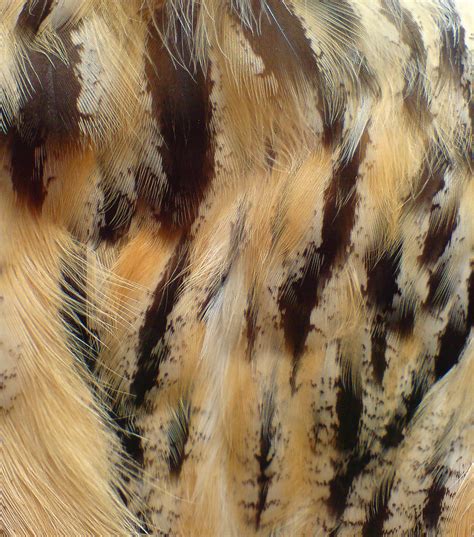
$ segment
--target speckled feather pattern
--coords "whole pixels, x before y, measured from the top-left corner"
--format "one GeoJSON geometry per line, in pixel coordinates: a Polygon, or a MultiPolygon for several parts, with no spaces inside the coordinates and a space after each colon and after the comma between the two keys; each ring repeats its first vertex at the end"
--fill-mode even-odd
{"type": "Polygon", "coordinates": [[[438,0],[0,0],[0,534],[8,536],[159,535],[163,536],[308,537],[471,536],[473,522],[474,236],[474,188],[471,144],[473,109],[471,98],[474,22],[469,2],[438,0]]]}

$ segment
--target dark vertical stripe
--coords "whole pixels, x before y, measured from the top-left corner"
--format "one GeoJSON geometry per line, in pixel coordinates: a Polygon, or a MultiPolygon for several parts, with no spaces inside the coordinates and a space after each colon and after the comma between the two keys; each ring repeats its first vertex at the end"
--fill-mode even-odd
{"type": "Polygon", "coordinates": [[[355,219],[357,199],[356,186],[360,163],[364,159],[367,144],[369,140],[366,131],[362,137],[358,147],[351,158],[337,165],[324,196],[325,201],[322,230],[322,242],[318,248],[313,242],[308,245],[303,253],[305,262],[299,276],[291,275],[280,288],[278,301],[286,343],[293,358],[293,371],[290,381],[294,392],[296,388],[296,376],[299,360],[303,352],[307,337],[311,328],[310,323],[311,313],[318,303],[318,288],[320,294],[332,276],[333,270],[339,258],[343,259],[349,254],[351,245],[350,238],[355,219]]]}
{"type": "MultiPolygon", "coordinates": [[[[440,28],[441,32],[440,64],[445,73],[451,73],[460,83],[464,73],[464,65],[463,61],[466,54],[465,30],[460,23],[459,15],[456,12],[453,18],[450,17],[449,23],[445,26],[440,28]]],[[[450,9],[454,10],[453,5],[450,9]]]]}
{"type": "Polygon", "coordinates": [[[340,378],[336,384],[337,396],[335,409],[338,421],[336,432],[336,445],[345,460],[337,471],[335,477],[329,482],[329,495],[327,501],[328,508],[335,517],[339,518],[347,505],[347,499],[354,482],[363,471],[371,459],[370,453],[359,451],[358,440],[359,427],[363,408],[361,397],[355,393],[354,388],[350,380],[343,382],[340,378]]]}
{"type": "Polygon", "coordinates": [[[258,309],[256,298],[253,290],[248,294],[247,305],[245,312],[245,316],[246,336],[247,344],[246,355],[249,362],[252,358],[254,353],[255,342],[257,337],[258,331],[257,323],[258,313],[258,309]]]}
{"type": "MultiPolygon", "coordinates": [[[[189,226],[196,216],[199,205],[214,175],[214,144],[211,124],[212,108],[210,97],[212,82],[201,66],[195,66],[192,55],[192,46],[188,32],[180,22],[176,23],[176,36],[167,42],[168,50],[164,45],[157,28],[161,29],[164,35],[168,21],[165,8],[155,12],[156,18],[149,28],[150,34],[147,45],[149,60],[146,65],[146,72],[148,87],[152,97],[152,110],[160,126],[163,140],[160,150],[163,168],[167,180],[159,205],[157,216],[164,224],[175,226],[189,226]]],[[[157,185],[152,185],[155,180],[149,170],[143,170],[138,175],[137,188],[142,197],[153,205],[157,185]],[[146,186],[151,181],[151,187],[146,186]]],[[[198,7],[194,5],[193,20],[194,25],[198,7]]]]}
{"type": "Polygon", "coordinates": [[[224,287],[235,262],[239,254],[244,235],[245,214],[240,208],[235,222],[231,223],[231,227],[227,259],[223,261],[222,273],[210,282],[206,290],[207,292],[206,296],[202,303],[198,309],[198,319],[202,320],[209,309],[215,302],[218,295],[224,287]]]}
{"type": "Polygon", "coordinates": [[[391,251],[385,250],[380,258],[374,261],[369,262],[367,268],[367,294],[369,303],[383,313],[391,310],[395,295],[399,292],[397,280],[400,268],[401,247],[391,251]]]}
{"type": "Polygon", "coordinates": [[[346,257],[350,253],[351,245],[350,237],[355,221],[355,212],[358,199],[356,185],[359,174],[360,163],[364,160],[369,139],[368,133],[366,128],[356,149],[351,158],[340,163],[337,167],[324,197],[325,201],[322,230],[322,243],[318,250],[323,259],[320,270],[320,278],[324,287],[330,278],[338,256],[346,257]]]}
{"type": "Polygon", "coordinates": [[[427,493],[427,499],[422,514],[424,523],[429,531],[437,527],[442,511],[442,503],[448,491],[443,482],[435,479],[427,493]]]}
{"type": "Polygon", "coordinates": [[[281,76],[292,77],[293,81],[303,72],[309,77],[316,75],[318,68],[315,56],[300,20],[294,15],[289,6],[280,0],[268,0],[264,3],[260,0],[251,0],[250,5],[253,16],[253,27],[242,26],[246,38],[250,44],[254,53],[262,58],[265,70],[263,74],[273,74],[281,78],[281,76]]]}
{"type": "Polygon", "coordinates": [[[345,382],[339,381],[337,394],[336,409],[339,425],[337,431],[337,443],[338,449],[343,451],[354,450],[357,446],[358,432],[362,409],[362,402],[360,396],[354,392],[354,388],[350,381],[345,382]]]}
{"type": "Polygon", "coordinates": [[[286,343],[293,357],[293,371],[290,381],[294,391],[296,388],[296,371],[311,327],[310,322],[311,313],[318,304],[318,297],[332,276],[332,272],[339,258],[344,259],[350,252],[351,240],[351,232],[355,222],[355,213],[357,202],[356,186],[360,163],[364,158],[367,145],[369,141],[367,131],[362,136],[358,147],[351,158],[337,166],[324,195],[325,202],[323,220],[321,245],[317,248],[314,243],[310,243],[302,254],[305,260],[300,276],[291,275],[280,288],[278,300],[286,343]]]}
{"type": "Polygon", "coordinates": [[[278,302],[281,315],[286,344],[293,358],[293,369],[290,382],[294,392],[296,388],[296,375],[298,362],[304,350],[305,343],[310,329],[310,315],[316,303],[318,279],[318,263],[317,250],[314,243],[310,243],[302,254],[305,260],[301,277],[295,279],[289,278],[279,290],[278,302]]]}
{"type": "Polygon", "coordinates": [[[135,405],[141,405],[144,401],[146,395],[156,384],[159,372],[160,364],[167,358],[169,351],[167,344],[163,344],[158,352],[154,351],[157,344],[164,338],[167,328],[168,318],[178,298],[179,291],[187,273],[188,255],[189,245],[185,237],[177,247],[166,268],[163,276],[154,293],[153,301],[146,313],[144,322],[139,332],[139,337],[137,369],[130,388],[131,395],[135,397],[135,405]]]}
{"type": "Polygon", "coordinates": [[[275,432],[273,424],[275,409],[273,400],[271,395],[266,395],[266,412],[263,412],[260,434],[260,448],[259,453],[255,455],[257,461],[259,466],[259,471],[257,479],[258,487],[258,498],[256,508],[256,514],[255,525],[257,530],[259,529],[263,512],[265,511],[269,487],[271,483],[272,476],[269,471],[269,467],[272,463],[273,457],[271,453],[275,432]]]}
{"type": "Polygon", "coordinates": [[[397,280],[400,269],[400,263],[401,247],[391,251],[384,251],[382,256],[377,261],[369,260],[367,268],[367,287],[366,291],[367,295],[368,305],[374,307],[376,314],[371,335],[371,352],[370,359],[373,370],[374,380],[381,386],[387,365],[386,353],[387,351],[387,338],[394,312],[393,304],[395,296],[400,292],[397,284],[397,280]]]}
{"type": "Polygon", "coordinates": [[[387,343],[387,331],[384,324],[381,324],[376,327],[371,336],[371,362],[373,370],[374,380],[380,385],[382,384],[384,375],[387,365],[386,357],[387,343]]]}
{"type": "Polygon", "coordinates": [[[445,222],[440,225],[435,218],[430,218],[430,222],[429,227],[425,241],[422,255],[420,257],[420,262],[427,264],[436,262],[441,256],[449,245],[453,234],[458,224],[458,215],[453,211],[445,222]]]}
{"type": "MultiPolygon", "coordinates": [[[[254,21],[250,27],[242,25],[245,36],[256,55],[262,58],[265,69],[263,75],[272,74],[278,78],[282,84],[288,82],[297,89],[302,77],[314,82],[318,93],[318,104],[323,122],[323,144],[334,145],[340,141],[342,134],[342,110],[334,112],[334,107],[331,103],[331,91],[326,89],[325,77],[321,73],[318,61],[301,21],[292,11],[290,5],[281,0],[268,0],[264,2],[252,0],[250,4],[254,21]]],[[[337,44],[338,50],[344,50],[348,55],[354,53],[358,20],[350,4],[343,0],[336,2],[327,2],[319,7],[327,11],[326,21],[329,26],[334,27],[331,37],[337,44]]],[[[360,80],[364,83],[367,79],[362,70],[360,80]]]]}
{"type": "MultiPolygon", "coordinates": [[[[327,501],[327,505],[330,513],[339,520],[347,505],[347,500],[352,487],[355,481],[362,473],[371,459],[370,455],[367,453],[358,454],[353,452],[349,458],[344,470],[339,471],[329,484],[329,495],[327,501]]],[[[337,530],[330,535],[337,535],[337,530]]]]}

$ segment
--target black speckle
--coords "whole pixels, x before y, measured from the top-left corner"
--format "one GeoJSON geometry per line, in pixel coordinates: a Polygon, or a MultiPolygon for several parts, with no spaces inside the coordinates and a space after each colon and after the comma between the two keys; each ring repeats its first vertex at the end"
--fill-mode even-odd
{"type": "Polygon", "coordinates": [[[386,448],[398,446],[404,438],[406,429],[407,426],[413,417],[418,407],[421,402],[426,391],[426,385],[416,379],[413,380],[412,389],[408,396],[403,396],[403,404],[404,410],[401,410],[395,414],[387,425],[385,434],[382,438],[382,443],[386,448]]]}

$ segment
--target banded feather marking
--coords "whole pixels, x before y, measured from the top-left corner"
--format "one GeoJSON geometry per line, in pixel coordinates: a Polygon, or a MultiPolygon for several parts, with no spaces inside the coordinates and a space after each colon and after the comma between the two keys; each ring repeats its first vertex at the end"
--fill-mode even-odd
{"type": "Polygon", "coordinates": [[[321,245],[310,243],[306,248],[303,254],[305,261],[299,277],[290,276],[279,290],[278,300],[286,342],[293,357],[293,369],[290,380],[293,391],[296,391],[296,375],[299,361],[304,350],[305,343],[310,330],[317,327],[312,327],[310,321],[311,313],[318,304],[318,298],[332,276],[332,272],[342,256],[347,255],[351,247],[351,232],[354,225],[357,200],[357,183],[360,163],[364,160],[368,136],[365,132],[359,144],[351,158],[336,165],[332,179],[324,195],[324,208],[321,245]]]}
{"type": "Polygon", "coordinates": [[[167,358],[168,348],[164,339],[167,333],[168,323],[168,317],[176,303],[186,274],[189,245],[185,236],[177,246],[154,293],[153,301],[147,312],[139,334],[139,346],[137,350],[137,369],[130,387],[130,392],[134,398],[134,404],[139,407],[145,400],[146,394],[157,384],[160,365],[167,358]]]}
{"type": "Polygon", "coordinates": [[[445,329],[441,337],[440,345],[438,353],[435,357],[435,378],[437,380],[444,376],[450,369],[458,363],[461,354],[466,345],[470,334],[474,325],[474,273],[471,272],[467,285],[468,306],[467,310],[460,321],[456,322],[452,319],[449,320],[445,329]]]}
{"type": "Polygon", "coordinates": [[[0,4],[0,40],[6,45],[0,70],[1,121],[4,132],[0,137],[0,274],[4,299],[0,320],[0,389],[8,407],[0,412],[9,481],[6,486],[7,533],[21,534],[33,527],[42,535],[124,534],[145,533],[163,535],[311,535],[345,536],[448,534],[450,507],[464,513],[460,486],[468,471],[472,415],[468,403],[473,362],[472,187],[469,147],[471,131],[469,72],[471,22],[463,5],[450,1],[364,0],[163,0],[111,3],[100,0],[15,0],[0,4]],[[75,358],[89,363],[89,369],[76,367],[75,358]]]}
{"type": "Polygon", "coordinates": [[[430,88],[426,88],[427,84],[426,69],[427,55],[420,29],[409,10],[401,6],[399,0],[382,0],[382,12],[387,18],[392,23],[397,27],[402,41],[408,48],[410,52],[404,70],[404,75],[405,81],[403,91],[403,102],[408,112],[418,121],[430,121],[428,93],[430,88]]]}
{"type": "Polygon", "coordinates": [[[447,488],[443,484],[444,480],[442,476],[433,481],[433,483],[427,493],[427,500],[423,508],[422,514],[424,523],[429,530],[435,529],[437,527],[442,511],[442,503],[445,496],[448,492],[447,488]]]}
{"type": "MultiPolygon", "coordinates": [[[[153,113],[157,120],[163,140],[160,150],[163,168],[166,178],[166,184],[161,195],[160,207],[156,215],[158,219],[170,226],[188,227],[195,219],[199,205],[214,175],[214,149],[213,134],[211,125],[212,107],[210,95],[213,88],[208,69],[194,63],[187,34],[188,29],[182,27],[181,23],[177,24],[175,43],[168,46],[162,41],[162,33],[167,23],[165,10],[159,10],[149,28],[150,36],[147,43],[149,58],[146,65],[147,89],[151,93],[153,113]]],[[[195,25],[195,10],[190,24],[195,25]]],[[[146,182],[146,177],[139,180],[146,182]]]]}
{"type": "Polygon", "coordinates": [[[338,518],[345,510],[350,490],[356,479],[363,471],[372,458],[368,452],[358,446],[358,435],[362,411],[362,402],[360,398],[354,391],[351,380],[339,381],[336,385],[337,391],[336,412],[339,424],[336,435],[336,443],[338,450],[344,454],[346,461],[329,484],[329,492],[328,505],[334,516],[338,518]]]}

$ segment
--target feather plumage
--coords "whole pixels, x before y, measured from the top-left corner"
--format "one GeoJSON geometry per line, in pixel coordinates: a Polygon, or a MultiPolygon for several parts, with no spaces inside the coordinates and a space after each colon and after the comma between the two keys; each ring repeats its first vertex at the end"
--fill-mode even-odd
{"type": "Polygon", "coordinates": [[[11,535],[251,535],[270,536],[468,535],[472,524],[474,241],[472,158],[472,16],[465,2],[389,0],[158,0],[115,2],[100,0],[3,0],[0,9],[0,434],[2,449],[2,532],[11,535]]]}

